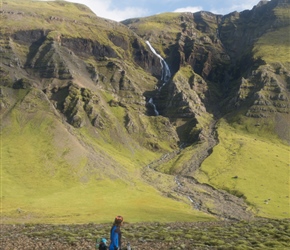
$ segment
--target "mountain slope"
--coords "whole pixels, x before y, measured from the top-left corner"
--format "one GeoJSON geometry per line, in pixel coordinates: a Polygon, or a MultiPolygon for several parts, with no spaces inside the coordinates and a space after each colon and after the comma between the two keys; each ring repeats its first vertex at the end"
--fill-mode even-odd
{"type": "MultiPolygon", "coordinates": [[[[143,97],[144,87],[148,90],[153,89],[156,81],[150,74],[142,70],[130,55],[138,52],[131,43],[142,47],[142,41],[120,24],[90,16],[91,12],[83,6],[61,2],[6,1],[2,15],[5,20],[1,35],[1,95],[2,153],[1,157],[2,175],[2,193],[3,221],[75,222],[94,221],[110,221],[113,214],[121,213],[131,221],[159,220],[164,210],[168,213],[160,220],[182,220],[211,219],[212,217],[191,209],[189,203],[181,203],[165,197],[158,191],[142,180],[140,169],[166,150],[176,147],[176,134],[166,120],[161,117],[146,116],[145,98],[143,97]],[[28,28],[21,26],[27,18],[33,25],[28,28]],[[86,26],[91,32],[81,28],[93,18],[93,24],[86,26]],[[68,7],[76,21],[67,16],[68,7]],[[19,17],[23,22],[14,23],[19,17]],[[113,31],[114,26],[120,27],[117,31],[113,31]],[[63,30],[59,29],[59,24],[63,25],[63,30]],[[130,43],[124,39],[133,39],[130,43]],[[159,133],[159,129],[165,132],[159,133]]],[[[174,182],[173,177],[167,177],[163,180],[171,186],[174,182]]]]}
{"type": "MultiPolygon", "coordinates": [[[[112,215],[121,213],[131,221],[169,221],[210,220],[214,217],[232,219],[248,219],[256,215],[280,218],[290,216],[285,211],[287,204],[287,181],[282,178],[288,174],[289,154],[289,63],[286,55],[288,38],[283,32],[289,28],[289,18],[285,9],[290,9],[288,1],[277,0],[257,5],[253,10],[221,16],[207,12],[189,13],[166,13],[151,17],[127,20],[119,23],[97,17],[85,6],[62,1],[44,2],[7,0],[3,5],[1,16],[0,72],[1,82],[1,137],[2,195],[1,199],[4,222],[30,221],[39,222],[110,222],[112,215]],[[281,192],[278,203],[261,204],[260,198],[264,189],[246,189],[253,186],[274,185],[277,192],[281,192]],[[159,59],[146,44],[147,39],[167,63],[171,72],[171,79],[162,80],[163,70],[159,59]],[[263,160],[266,155],[270,174],[277,168],[280,172],[275,180],[261,170],[266,168],[263,160]],[[272,55],[274,47],[283,42],[275,60],[272,55]],[[252,162],[240,161],[240,157],[250,157],[252,162]],[[153,107],[159,111],[157,117],[153,107]],[[256,141],[254,148],[250,141],[256,141]],[[274,153],[267,155],[267,149],[274,153]],[[276,36],[284,37],[277,41],[276,36]],[[230,137],[225,131],[231,131],[230,137]]],[[[274,196],[269,190],[268,199],[274,196]]]]}

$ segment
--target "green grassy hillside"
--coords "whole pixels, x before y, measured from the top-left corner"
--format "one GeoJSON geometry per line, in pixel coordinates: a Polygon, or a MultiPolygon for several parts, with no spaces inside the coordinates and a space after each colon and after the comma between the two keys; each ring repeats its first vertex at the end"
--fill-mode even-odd
{"type": "MultiPolygon", "coordinates": [[[[61,122],[42,92],[35,90],[18,90],[10,95],[19,95],[19,101],[15,103],[10,113],[6,113],[1,121],[2,125],[1,142],[1,213],[3,223],[27,222],[56,223],[109,222],[117,214],[123,214],[127,221],[133,222],[142,221],[183,221],[210,220],[214,218],[193,210],[189,205],[175,201],[164,196],[157,190],[142,181],[139,170],[157,156],[143,149],[134,148],[134,152],[115,144],[104,142],[102,138],[94,138],[89,136],[85,130],[77,131],[61,122]],[[29,114],[23,117],[24,110],[29,114]]],[[[170,181],[173,183],[173,176],[170,181]]]]}
{"type": "Polygon", "coordinates": [[[239,94],[246,90],[256,89],[263,80],[266,84],[262,85],[256,96],[262,96],[266,102],[261,101],[257,98],[253,100],[249,94],[243,101],[248,105],[253,105],[252,109],[263,115],[252,116],[243,110],[231,114],[231,118],[226,120],[220,120],[218,124],[218,131],[219,144],[213,149],[213,153],[205,160],[195,175],[201,182],[209,183],[219,189],[223,189],[246,200],[252,209],[260,216],[274,218],[290,218],[290,185],[289,181],[290,171],[289,122],[289,88],[289,58],[290,54],[289,45],[289,4],[277,1],[278,5],[274,8],[272,22],[274,27],[269,28],[259,36],[252,47],[253,58],[263,60],[263,65],[258,68],[257,72],[261,72],[261,78],[252,78],[250,87],[240,87],[239,94]],[[284,97],[278,105],[276,96],[282,93],[284,97]],[[267,75],[271,76],[267,83],[267,75]],[[280,109],[282,107],[286,107],[285,111],[280,109]]]}
{"type": "Polygon", "coordinates": [[[289,166],[290,158],[290,151],[289,147],[278,139],[261,136],[244,131],[230,125],[223,120],[218,124],[219,144],[214,149],[212,154],[204,161],[200,169],[195,176],[202,182],[209,183],[219,189],[223,189],[245,199],[255,212],[260,216],[274,218],[289,218],[290,214],[289,207],[289,182],[290,170],[289,166]]]}
{"type": "Polygon", "coordinates": [[[290,31],[289,12],[289,8],[286,4],[286,6],[279,6],[274,9],[274,14],[278,21],[279,25],[276,24],[278,27],[271,29],[267,32],[261,36],[255,44],[254,49],[254,53],[255,57],[259,58],[260,57],[268,63],[278,63],[276,62],[285,63],[289,63],[290,47],[289,49],[290,39],[289,33],[290,31]]]}
{"type": "MultiPolygon", "coordinates": [[[[58,33],[66,36],[77,37],[84,37],[91,38],[100,37],[104,34],[101,32],[96,32],[96,27],[107,27],[113,25],[108,21],[97,18],[93,12],[87,7],[85,5],[73,3],[66,1],[44,1],[22,0],[21,1],[15,0],[2,1],[2,7],[5,13],[9,12],[10,17],[6,18],[4,14],[2,18],[7,20],[2,27],[2,31],[7,30],[11,32],[19,30],[32,30],[41,28],[45,30],[56,30],[56,24],[58,33]],[[81,26],[81,29],[77,28],[81,26]]],[[[119,30],[123,30],[121,26],[119,30]]]]}

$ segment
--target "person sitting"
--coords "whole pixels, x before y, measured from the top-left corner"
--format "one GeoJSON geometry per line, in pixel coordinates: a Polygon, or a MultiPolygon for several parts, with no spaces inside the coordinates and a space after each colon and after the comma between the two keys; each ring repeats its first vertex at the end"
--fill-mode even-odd
{"type": "Polygon", "coordinates": [[[98,249],[101,250],[107,250],[108,248],[106,244],[107,240],[104,238],[102,238],[99,244],[99,245],[98,249]]]}

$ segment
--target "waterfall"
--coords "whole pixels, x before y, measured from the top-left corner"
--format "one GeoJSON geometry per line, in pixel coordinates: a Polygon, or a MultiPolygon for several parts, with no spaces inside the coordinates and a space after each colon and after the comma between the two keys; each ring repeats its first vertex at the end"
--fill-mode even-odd
{"type": "Polygon", "coordinates": [[[155,115],[158,116],[159,114],[159,112],[158,112],[156,107],[154,103],[153,104],[153,100],[151,97],[148,102],[153,108],[154,110],[155,115]]]}
{"type": "Polygon", "coordinates": [[[146,43],[149,47],[152,52],[160,59],[161,69],[162,67],[162,73],[161,80],[163,81],[163,85],[159,88],[159,92],[163,86],[168,82],[171,76],[171,73],[168,65],[164,59],[160,56],[152,46],[149,41],[146,41],[146,43]]]}
{"type": "Polygon", "coordinates": [[[188,195],[188,200],[189,198],[190,202],[194,203],[193,199],[189,196],[188,195]]]}
{"type": "MultiPolygon", "coordinates": [[[[165,60],[161,57],[151,45],[149,41],[146,41],[146,43],[149,47],[152,52],[160,59],[161,69],[162,67],[162,72],[161,81],[163,81],[163,82],[162,86],[158,89],[159,93],[161,91],[162,87],[164,87],[169,80],[171,76],[171,73],[168,65],[165,60]]],[[[152,98],[150,98],[148,103],[154,108],[155,115],[158,116],[159,114],[155,105],[152,98]]]]}

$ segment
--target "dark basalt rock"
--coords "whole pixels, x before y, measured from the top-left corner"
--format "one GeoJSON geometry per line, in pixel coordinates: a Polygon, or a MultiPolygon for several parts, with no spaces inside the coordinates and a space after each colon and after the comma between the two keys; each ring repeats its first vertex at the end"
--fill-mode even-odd
{"type": "Polygon", "coordinates": [[[74,52],[76,55],[81,56],[85,56],[92,55],[98,60],[105,57],[116,58],[117,56],[116,52],[109,46],[100,44],[98,41],[94,41],[82,38],[63,38],[65,37],[61,38],[61,42],[62,46],[63,46],[74,52]]]}

